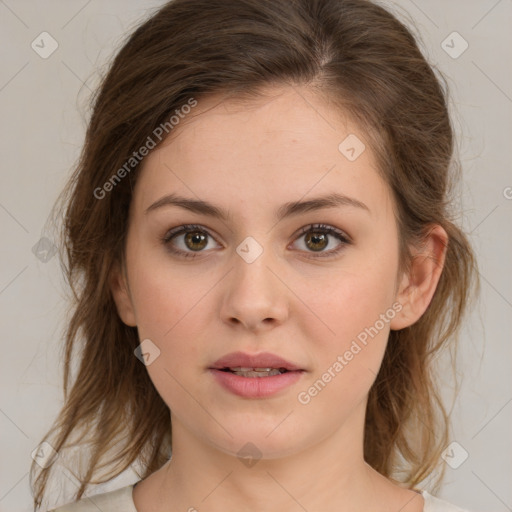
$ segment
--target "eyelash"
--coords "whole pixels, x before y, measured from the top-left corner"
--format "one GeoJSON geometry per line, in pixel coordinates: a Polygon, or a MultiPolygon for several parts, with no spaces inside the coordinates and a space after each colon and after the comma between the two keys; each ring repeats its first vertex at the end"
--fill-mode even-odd
{"type": "MultiPolygon", "coordinates": [[[[347,245],[352,243],[349,237],[343,232],[334,227],[323,224],[314,224],[302,227],[296,240],[309,232],[314,232],[333,236],[338,239],[341,243],[336,249],[324,252],[320,252],[316,254],[312,252],[308,257],[313,258],[323,258],[337,255],[347,245]]],[[[208,235],[209,237],[214,238],[206,229],[199,225],[191,224],[186,224],[172,229],[165,234],[161,239],[161,241],[171,253],[175,254],[181,257],[190,258],[196,258],[201,251],[195,252],[184,251],[174,248],[169,242],[178,235],[190,232],[197,231],[208,235]]]]}

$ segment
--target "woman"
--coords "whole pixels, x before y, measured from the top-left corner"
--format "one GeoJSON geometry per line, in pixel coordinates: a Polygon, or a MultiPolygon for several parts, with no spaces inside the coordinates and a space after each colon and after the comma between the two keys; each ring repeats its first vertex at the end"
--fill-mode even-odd
{"type": "MultiPolygon", "coordinates": [[[[175,0],[165,5],[135,31],[117,55],[98,92],[79,165],[62,198],[68,279],[78,298],[68,330],[64,381],[66,401],[53,430],[45,437],[59,457],[77,443],[85,459],[74,500],[80,500],[88,484],[108,481],[137,461],[143,468],[138,483],[55,510],[150,511],[177,510],[400,510],[404,512],[459,510],[421,489],[420,484],[439,469],[441,453],[448,443],[448,422],[433,381],[432,362],[440,349],[454,342],[477,279],[473,251],[450,211],[453,135],[443,88],[409,31],[388,11],[366,0],[175,0]],[[81,347],[79,368],[69,391],[72,349],[81,347]]],[[[59,463],[51,460],[34,483],[35,506],[40,506],[49,474],[59,463]]]]}

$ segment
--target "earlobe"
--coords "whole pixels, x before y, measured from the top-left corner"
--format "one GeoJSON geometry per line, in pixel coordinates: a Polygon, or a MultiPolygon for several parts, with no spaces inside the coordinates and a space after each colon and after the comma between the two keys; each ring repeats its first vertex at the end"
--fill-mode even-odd
{"type": "Polygon", "coordinates": [[[402,309],[391,322],[390,326],[392,330],[399,330],[412,325],[419,320],[428,307],[436,290],[443,269],[448,241],[448,236],[445,230],[439,225],[435,225],[429,231],[420,248],[413,249],[413,257],[409,274],[403,276],[396,298],[402,305],[402,309]]]}
{"type": "Polygon", "coordinates": [[[133,305],[130,294],[125,275],[122,272],[119,264],[115,264],[110,276],[110,287],[116,306],[119,315],[121,319],[126,325],[134,327],[137,325],[133,305]]]}

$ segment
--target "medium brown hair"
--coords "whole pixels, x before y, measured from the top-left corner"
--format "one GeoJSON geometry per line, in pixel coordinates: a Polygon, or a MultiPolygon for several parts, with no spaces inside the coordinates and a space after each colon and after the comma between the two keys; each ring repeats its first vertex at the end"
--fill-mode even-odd
{"type": "MultiPolygon", "coordinates": [[[[97,193],[163,123],[185,104],[216,93],[245,99],[271,85],[306,86],[357,121],[377,158],[379,170],[392,191],[400,245],[400,272],[411,267],[410,244],[421,242],[434,223],[443,226],[449,238],[443,271],[430,304],[420,319],[408,328],[391,332],[381,368],[369,393],[364,440],[364,459],[381,474],[412,487],[434,471],[448,439],[448,417],[436,390],[433,364],[441,347],[454,346],[474,286],[478,287],[475,257],[466,236],[455,223],[451,195],[461,169],[454,156],[453,131],[447,108],[448,96],[446,81],[424,58],[413,35],[396,17],[375,3],[363,0],[175,0],[164,5],[136,29],[116,55],[92,101],[92,112],[79,162],[59,201],[62,215],[63,267],[73,295],[72,314],[66,328],[63,407],[45,438],[60,455],[75,446],[86,458],[75,498],[80,499],[89,484],[106,482],[136,462],[142,467],[141,479],[160,468],[169,458],[171,447],[170,410],[153,385],[145,366],[133,355],[140,342],[136,328],[125,325],[118,315],[108,281],[115,265],[122,261],[132,192],[140,165],[135,165],[100,198],[97,193]],[[79,351],[74,379],[71,365],[75,351],[79,351]]],[[[34,462],[30,468],[35,507],[40,507],[53,464],[34,477],[38,467],[34,462]]]]}

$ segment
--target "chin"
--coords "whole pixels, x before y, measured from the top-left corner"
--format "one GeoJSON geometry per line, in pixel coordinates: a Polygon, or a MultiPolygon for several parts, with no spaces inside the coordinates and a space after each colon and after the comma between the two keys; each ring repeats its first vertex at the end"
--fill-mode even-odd
{"type": "MultiPolygon", "coordinates": [[[[245,460],[274,459],[283,458],[301,451],[308,443],[303,428],[300,436],[297,435],[296,429],[289,426],[279,425],[280,420],[272,423],[272,427],[268,427],[267,421],[258,427],[256,423],[252,426],[248,426],[247,421],[243,425],[233,424],[226,424],[226,429],[234,436],[230,438],[227,434],[220,439],[211,439],[211,444],[217,449],[231,456],[236,457],[242,462],[245,460]]],[[[247,464],[249,468],[251,464],[247,464]]]]}

